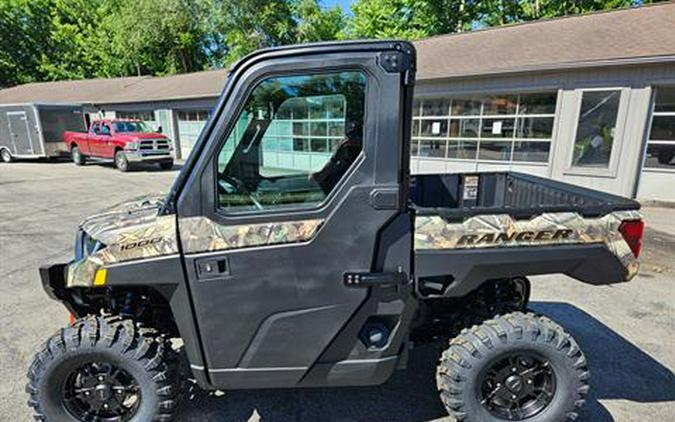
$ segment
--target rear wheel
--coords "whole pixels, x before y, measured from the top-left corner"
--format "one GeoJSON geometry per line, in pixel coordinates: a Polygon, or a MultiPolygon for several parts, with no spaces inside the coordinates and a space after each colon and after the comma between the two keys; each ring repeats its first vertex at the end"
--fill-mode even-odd
{"type": "Polygon", "coordinates": [[[50,339],[36,355],[28,373],[29,380],[26,389],[30,396],[29,403],[37,420],[56,421],[168,421],[175,405],[175,381],[173,352],[154,331],[140,328],[131,321],[116,317],[87,317],[62,330],[50,339]]]}
{"type": "Polygon", "coordinates": [[[86,160],[85,156],[83,155],[77,146],[73,146],[71,149],[71,156],[72,160],[76,165],[80,166],[85,164],[86,160]]]}
{"type": "Polygon", "coordinates": [[[119,150],[115,152],[114,159],[115,165],[117,169],[123,172],[128,172],[131,166],[124,152],[120,150],[119,150]]]}
{"type": "Polygon", "coordinates": [[[13,161],[13,159],[12,155],[8,149],[4,148],[1,150],[0,151],[0,159],[5,163],[9,163],[13,161]]]}
{"type": "Polygon", "coordinates": [[[548,318],[528,313],[514,312],[488,320],[481,324],[465,330],[451,341],[438,366],[437,381],[442,400],[450,414],[460,421],[477,421],[486,422],[527,420],[533,422],[575,420],[589,389],[588,382],[589,374],[585,358],[574,339],[559,326],[548,318]]]}

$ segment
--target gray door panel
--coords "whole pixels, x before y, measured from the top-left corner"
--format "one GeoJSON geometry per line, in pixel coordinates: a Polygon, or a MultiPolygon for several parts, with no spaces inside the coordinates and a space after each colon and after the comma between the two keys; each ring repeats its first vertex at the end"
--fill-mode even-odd
{"type": "Polygon", "coordinates": [[[15,153],[18,155],[33,155],[35,150],[32,143],[32,139],[28,123],[28,119],[25,112],[11,112],[7,114],[10,133],[15,149],[15,153]]]}

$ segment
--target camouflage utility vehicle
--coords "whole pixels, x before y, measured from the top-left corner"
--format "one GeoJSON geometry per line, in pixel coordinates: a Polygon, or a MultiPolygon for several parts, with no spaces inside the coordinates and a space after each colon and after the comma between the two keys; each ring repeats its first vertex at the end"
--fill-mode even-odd
{"type": "Polygon", "coordinates": [[[405,365],[413,345],[442,340],[444,350],[438,364],[437,383],[442,402],[456,419],[475,421],[554,421],[574,418],[588,391],[588,366],[580,347],[564,329],[546,317],[528,312],[529,274],[562,273],[592,285],[628,281],[637,273],[642,231],[638,202],[533,176],[505,172],[411,176],[409,170],[415,51],[407,42],[356,42],[288,47],[256,52],[233,66],[219,102],[170,192],[162,197],[140,198],[84,220],[78,233],[73,262],[41,267],[42,284],[50,297],[63,303],[72,315],[72,323],[49,339],[37,354],[28,372],[29,403],[38,419],[50,421],[142,421],[170,419],[183,381],[190,379],[206,390],[300,387],[366,386],[380,384],[405,365]]]}

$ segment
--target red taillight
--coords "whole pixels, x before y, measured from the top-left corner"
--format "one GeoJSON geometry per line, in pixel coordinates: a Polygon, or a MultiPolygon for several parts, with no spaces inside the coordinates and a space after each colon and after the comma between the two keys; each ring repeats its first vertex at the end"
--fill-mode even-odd
{"type": "Polygon", "coordinates": [[[642,247],[642,240],[644,228],[644,224],[643,220],[628,220],[622,222],[619,227],[619,231],[621,234],[636,258],[639,257],[642,247]]]}
{"type": "Polygon", "coordinates": [[[75,323],[76,319],[74,315],[72,313],[70,314],[69,315],[69,322],[71,326],[75,323]]]}

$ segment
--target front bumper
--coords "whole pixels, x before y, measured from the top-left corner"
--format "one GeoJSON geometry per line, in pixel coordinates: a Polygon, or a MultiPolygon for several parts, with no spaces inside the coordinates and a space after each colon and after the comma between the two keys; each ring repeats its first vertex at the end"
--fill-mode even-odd
{"type": "Polygon", "coordinates": [[[52,300],[62,300],[66,285],[66,275],[68,267],[68,264],[58,263],[60,264],[52,264],[42,265],[39,269],[40,276],[43,289],[52,300]]]}
{"type": "Polygon", "coordinates": [[[173,156],[170,150],[143,150],[129,151],[125,150],[125,156],[129,162],[162,162],[169,161],[173,160],[173,156]]]}

